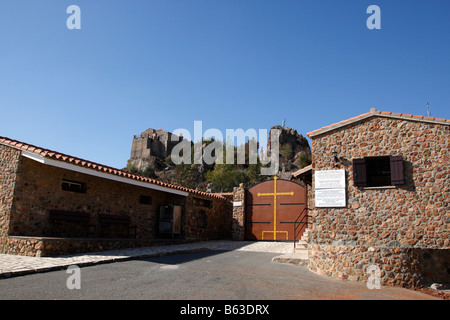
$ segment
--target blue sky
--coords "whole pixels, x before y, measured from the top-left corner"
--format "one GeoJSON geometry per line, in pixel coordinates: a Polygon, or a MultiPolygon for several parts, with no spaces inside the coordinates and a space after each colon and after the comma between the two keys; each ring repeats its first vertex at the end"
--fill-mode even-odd
{"type": "Polygon", "coordinates": [[[133,137],[150,127],[172,131],[180,127],[193,131],[195,120],[203,120],[203,129],[267,129],[286,120],[286,124],[304,135],[313,130],[367,112],[372,106],[379,110],[421,115],[426,115],[426,102],[429,101],[431,116],[450,119],[450,1],[308,0],[111,0],[107,1],[57,0],[26,1],[20,0],[1,0],[0,8],[0,135],[119,168],[125,167],[133,137]],[[367,7],[374,4],[381,8],[381,30],[370,30],[366,27],[367,7]],[[81,8],[81,30],[68,30],[66,8],[73,3],[81,8]]]}

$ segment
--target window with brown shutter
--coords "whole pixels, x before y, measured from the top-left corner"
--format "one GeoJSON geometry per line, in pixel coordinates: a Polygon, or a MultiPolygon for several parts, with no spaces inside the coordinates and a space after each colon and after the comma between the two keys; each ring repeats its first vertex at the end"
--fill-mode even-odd
{"type": "Polygon", "coordinates": [[[391,156],[390,159],[391,182],[392,185],[401,185],[405,183],[404,172],[404,168],[402,156],[391,156]]]}
{"type": "Polygon", "coordinates": [[[370,187],[391,186],[390,156],[381,156],[379,157],[366,157],[366,168],[367,182],[367,186],[370,187]]]}
{"type": "Polygon", "coordinates": [[[354,185],[360,187],[378,187],[400,185],[405,183],[404,177],[402,156],[381,156],[377,157],[366,157],[357,159],[353,159],[353,171],[354,185]]]}
{"type": "Polygon", "coordinates": [[[360,158],[362,159],[353,159],[353,171],[354,185],[356,186],[363,187],[367,186],[366,169],[366,163],[365,158],[360,158]]]}

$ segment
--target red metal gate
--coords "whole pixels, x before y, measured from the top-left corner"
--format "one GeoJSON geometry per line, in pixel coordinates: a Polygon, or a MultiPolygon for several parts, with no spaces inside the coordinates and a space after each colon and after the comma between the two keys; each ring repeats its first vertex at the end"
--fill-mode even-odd
{"type": "Polygon", "coordinates": [[[305,222],[294,234],[294,227],[295,221],[307,221],[302,217],[298,218],[300,214],[306,215],[306,188],[294,182],[287,180],[280,180],[274,177],[274,179],[260,183],[246,191],[246,240],[295,240],[294,237],[298,239],[302,234],[306,226],[305,222]]]}

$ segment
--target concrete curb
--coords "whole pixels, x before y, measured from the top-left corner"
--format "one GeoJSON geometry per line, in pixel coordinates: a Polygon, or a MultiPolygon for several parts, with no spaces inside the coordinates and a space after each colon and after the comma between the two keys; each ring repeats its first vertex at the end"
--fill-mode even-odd
{"type": "Polygon", "coordinates": [[[274,257],[272,260],[273,263],[280,263],[291,264],[299,266],[307,266],[309,262],[309,259],[303,254],[293,253],[289,253],[291,254],[286,254],[274,257]]]}

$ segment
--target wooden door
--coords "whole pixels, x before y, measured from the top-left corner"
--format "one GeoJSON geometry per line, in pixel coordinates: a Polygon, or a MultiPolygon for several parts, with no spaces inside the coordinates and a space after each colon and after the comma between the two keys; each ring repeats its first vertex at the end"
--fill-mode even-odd
{"type": "Polygon", "coordinates": [[[292,240],[300,238],[306,226],[306,211],[306,188],[294,182],[287,180],[281,180],[274,177],[274,179],[260,183],[246,191],[246,240],[292,240]],[[299,226],[295,236],[294,234],[294,224],[295,220],[304,222],[299,226]],[[301,215],[305,215],[305,217],[298,217],[301,215]]]}

